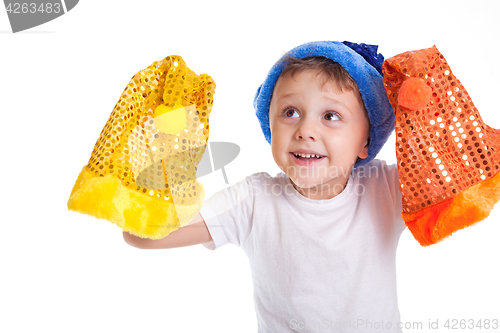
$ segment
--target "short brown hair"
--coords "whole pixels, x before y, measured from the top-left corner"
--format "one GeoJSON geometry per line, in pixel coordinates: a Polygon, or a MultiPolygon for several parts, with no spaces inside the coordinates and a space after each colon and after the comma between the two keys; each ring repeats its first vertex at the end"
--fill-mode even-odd
{"type": "Polygon", "coordinates": [[[289,73],[293,77],[295,73],[299,73],[305,70],[317,70],[319,74],[323,75],[324,79],[323,85],[324,84],[329,81],[334,82],[341,91],[353,91],[365,111],[366,115],[368,115],[358,86],[356,82],[348,72],[338,63],[328,58],[320,56],[307,57],[300,59],[289,56],[285,56],[284,61],[286,65],[280,76],[281,77],[289,73]]]}

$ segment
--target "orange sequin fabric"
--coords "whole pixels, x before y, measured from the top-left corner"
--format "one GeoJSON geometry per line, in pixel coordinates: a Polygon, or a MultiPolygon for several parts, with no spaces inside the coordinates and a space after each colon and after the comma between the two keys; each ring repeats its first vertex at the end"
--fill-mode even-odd
{"type": "Polygon", "coordinates": [[[196,181],[196,167],[202,157],[208,140],[209,130],[208,118],[213,104],[213,95],[215,91],[215,83],[209,75],[203,74],[199,76],[189,69],[180,56],[169,56],[134,75],[121,96],[102,131],[89,160],[87,167],[94,175],[102,177],[111,174],[118,178],[123,186],[142,194],[177,204],[188,205],[194,203],[200,194],[202,185],[196,181]],[[155,125],[155,109],[161,105],[173,107],[182,107],[185,112],[185,128],[178,133],[162,133],[155,125]]]}
{"type": "Polygon", "coordinates": [[[495,176],[499,170],[499,161],[500,131],[492,128],[485,124],[466,90],[452,72],[444,57],[435,46],[424,50],[406,52],[386,60],[383,65],[384,83],[388,96],[396,115],[395,126],[397,159],[400,185],[403,199],[403,212],[411,214],[454,197],[468,188],[495,176]],[[398,103],[398,95],[403,82],[409,78],[419,78],[433,90],[430,99],[425,107],[415,110],[406,109],[398,103]]]}

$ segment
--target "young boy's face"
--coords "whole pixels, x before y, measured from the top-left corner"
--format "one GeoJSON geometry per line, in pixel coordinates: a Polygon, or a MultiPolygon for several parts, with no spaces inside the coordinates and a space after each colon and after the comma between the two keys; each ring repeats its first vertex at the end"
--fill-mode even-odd
{"type": "Polygon", "coordinates": [[[273,157],[278,165],[288,176],[302,195],[312,199],[325,199],[334,197],[344,189],[351,171],[358,157],[365,159],[368,155],[369,121],[363,107],[353,91],[340,91],[335,83],[330,81],[324,81],[324,77],[315,70],[304,70],[293,75],[287,74],[279,78],[274,90],[270,106],[269,116],[271,132],[271,144],[273,157]],[[319,159],[315,157],[295,157],[296,153],[321,155],[319,159]]]}

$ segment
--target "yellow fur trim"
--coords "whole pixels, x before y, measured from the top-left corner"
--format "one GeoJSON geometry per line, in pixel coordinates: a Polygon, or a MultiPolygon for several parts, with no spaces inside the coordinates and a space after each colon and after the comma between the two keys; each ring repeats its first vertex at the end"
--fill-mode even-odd
{"type": "Polygon", "coordinates": [[[191,205],[175,205],[170,201],[145,195],[123,186],[119,180],[110,174],[103,177],[95,177],[85,166],[82,170],[73,189],[67,205],[70,210],[107,220],[117,225],[125,231],[143,238],[158,239],[166,237],[169,233],[189,223],[198,213],[204,201],[204,187],[200,184],[201,192],[196,202],[191,205]]]}

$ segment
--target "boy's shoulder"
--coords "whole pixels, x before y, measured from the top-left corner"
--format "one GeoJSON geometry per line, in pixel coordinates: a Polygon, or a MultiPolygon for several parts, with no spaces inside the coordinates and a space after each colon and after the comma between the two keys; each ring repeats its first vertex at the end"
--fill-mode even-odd
{"type": "Polygon", "coordinates": [[[373,160],[362,166],[353,169],[353,171],[359,171],[357,172],[366,171],[372,169],[378,168],[387,170],[391,170],[395,168],[397,169],[397,164],[386,164],[388,163],[384,160],[378,159],[373,159],[373,160]]]}
{"type": "MultiPolygon", "coordinates": [[[[365,194],[364,197],[370,197],[377,201],[381,200],[384,201],[389,197],[393,199],[393,202],[397,202],[397,205],[400,205],[401,200],[399,176],[397,164],[389,164],[385,161],[376,159],[363,166],[356,168],[353,173],[354,183],[362,189],[361,193],[365,194]]],[[[400,212],[400,207],[395,209],[400,212]]]]}
{"type": "Polygon", "coordinates": [[[353,176],[358,179],[362,182],[385,182],[387,181],[394,182],[398,180],[398,171],[397,164],[387,164],[385,160],[374,159],[368,163],[353,170],[353,176]]]}

